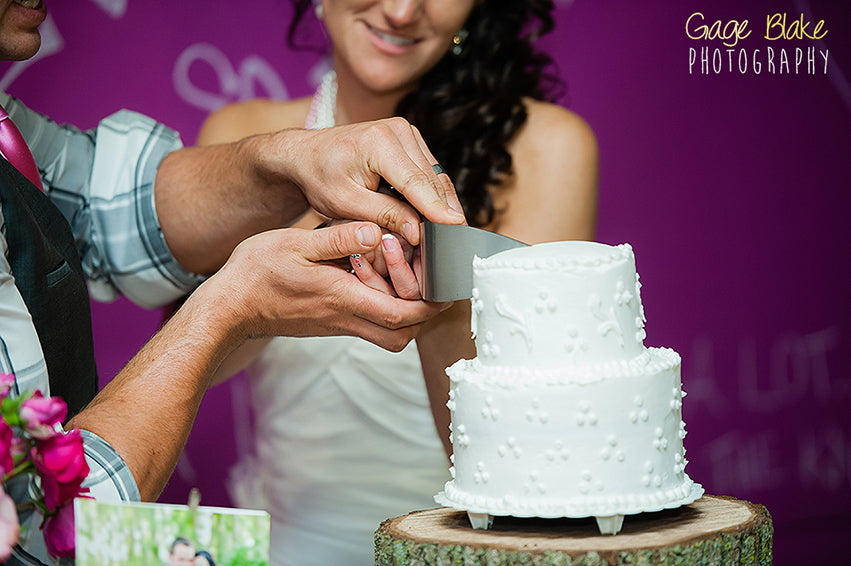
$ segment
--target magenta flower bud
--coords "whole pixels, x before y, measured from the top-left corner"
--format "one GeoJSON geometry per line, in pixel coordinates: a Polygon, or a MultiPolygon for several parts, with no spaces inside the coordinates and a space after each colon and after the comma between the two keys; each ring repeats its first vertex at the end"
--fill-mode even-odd
{"type": "Polygon", "coordinates": [[[89,468],[85,458],[82,436],[77,428],[67,433],[61,434],[39,441],[31,452],[33,461],[41,477],[42,488],[45,498],[45,505],[52,510],[65,503],[80,492],[80,486],[89,473],[89,468]]]}
{"type": "Polygon", "coordinates": [[[53,557],[74,557],[75,551],[75,532],[74,511],[73,504],[69,502],[69,504],[60,507],[57,513],[47,518],[43,530],[47,550],[53,557]]]}
{"type": "Polygon", "coordinates": [[[27,431],[36,438],[46,438],[56,434],[56,425],[61,425],[67,414],[67,407],[64,401],[57,397],[44,397],[40,391],[36,391],[31,398],[22,402],[20,413],[20,418],[26,425],[27,431]]]}

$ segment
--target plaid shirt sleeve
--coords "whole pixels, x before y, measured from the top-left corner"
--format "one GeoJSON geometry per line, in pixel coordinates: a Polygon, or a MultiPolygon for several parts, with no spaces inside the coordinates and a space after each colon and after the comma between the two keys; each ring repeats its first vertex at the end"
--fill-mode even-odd
{"type": "Polygon", "coordinates": [[[15,99],[0,94],[0,99],[31,148],[49,197],[62,211],[71,225],[89,283],[89,290],[95,300],[110,301],[122,294],[144,308],[158,308],[190,292],[204,279],[183,269],[168,250],[157,218],[154,199],[154,181],[158,165],[168,153],[182,147],[178,134],[153,120],[134,112],[122,110],[102,120],[96,128],[85,132],[68,125],[60,125],[26,107],[15,99]]]}
{"type": "MultiPolygon", "coordinates": [[[[128,111],[122,111],[102,121],[96,129],[85,132],[69,126],[60,126],[0,92],[0,103],[5,107],[31,147],[49,197],[62,211],[71,224],[93,298],[110,301],[122,293],[141,306],[152,308],[166,304],[190,292],[203,279],[182,269],[167,249],[157,219],[153,195],[153,185],[157,167],[166,154],[182,146],[177,134],[148,118],[128,111]]],[[[35,389],[49,392],[46,369],[37,336],[23,301],[14,285],[7,264],[2,210],[0,211],[0,370],[16,374],[15,392],[35,389]]],[[[138,501],[140,497],[136,483],[125,462],[105,440],[90,432],[82,431],[85,453],[91,471],[85,484],[96,499],[118,501],[138,501]]],[[[72,560],[55,560],[47,554],[40,526],[41,514],[32,513],[22,517],[22,537],[7,564],[40,565],[74,564],[72,560]]],[[[23,476],[19,484],[6,486],[9,494],[19,502],[27,501],[34,486],[23,476]]]]}

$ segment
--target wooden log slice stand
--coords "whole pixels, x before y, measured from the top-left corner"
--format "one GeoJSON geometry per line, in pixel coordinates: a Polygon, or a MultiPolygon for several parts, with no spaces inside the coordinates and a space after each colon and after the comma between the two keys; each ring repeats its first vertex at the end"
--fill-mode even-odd
{"type": "Polygon", "coordinates": [[[627,516],[621,532],[615,536],[600,535],[594,518],[580,519],[549,519],[496,517],[491,530],[472,530],[466,512],[447,508],[420,511],[384,521],[375,534],[375,566],[448,566],[452,565],[525,566],[670,565],[678,564],[723,565],[743,564],[756,565],[771,565],[773,528],[770,516],[765,507],[733,498],[706,495],[692,504],[671,510],[627,516]]]}

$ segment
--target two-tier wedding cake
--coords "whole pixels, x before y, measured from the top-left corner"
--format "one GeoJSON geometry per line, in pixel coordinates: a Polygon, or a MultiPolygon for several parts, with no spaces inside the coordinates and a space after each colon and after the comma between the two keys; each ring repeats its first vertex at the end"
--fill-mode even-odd
{"type": "Polygon", "coordinates": [[[703,494],[703,488],[686,475],[680,370],[680,356],[672,349],[644,347],[645,321],[633,251],[628,244],[613,246],[590,242],[568,241],[514,249],[484,259],[475,258],[471,324],[478,357],[457,362],[449,368],[453,478],[435,498],[439,504],[467,511],[474,528],[488,528],[494,516],[541,517],[596,517],[601,532],[615,534],[621,529],[624,515],[672,508],[693,502],[703,494]]]}

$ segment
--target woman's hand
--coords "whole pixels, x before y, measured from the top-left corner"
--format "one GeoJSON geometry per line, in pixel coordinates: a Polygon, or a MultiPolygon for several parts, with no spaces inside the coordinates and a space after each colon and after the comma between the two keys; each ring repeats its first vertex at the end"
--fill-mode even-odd
{"type": "Polygon", "coordinates": [[[374,289],[403,299],[418,300],[422,298],[419,282],[421,274],[421,266],[419,250],[412,247],[404,240],[391,233],[386,233],[382,235],[381,245],[375,253],[375,258],[370,258],[365,255],[355,254],[350,259],[354,272],[364,284],[374,289]]]}

